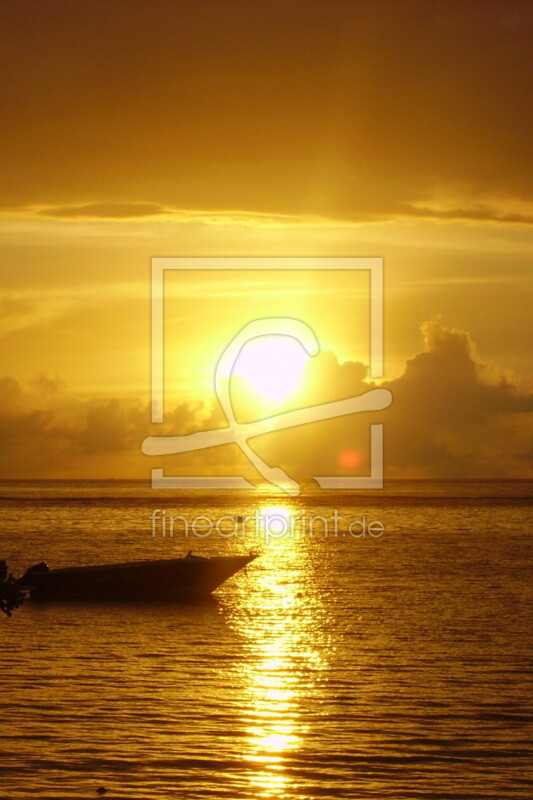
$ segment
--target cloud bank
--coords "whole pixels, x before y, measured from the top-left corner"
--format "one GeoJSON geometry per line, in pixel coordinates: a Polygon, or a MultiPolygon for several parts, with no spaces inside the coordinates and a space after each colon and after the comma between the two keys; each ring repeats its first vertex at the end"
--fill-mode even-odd
{"type": "MultiPolygon", "coordinates": [[[[401,377],[381,383],[393,393],[393,404],[386,411],[341,418],[259,437],[252,441],[253,448],[271,464],[280,465],[300,480],[327,474],[367,474],[369,424],[381,421],[385,427],[385,473],[390,477],[472,478],[533,477],[533,394],[512,374],[482,362],[470,335],[466,331],[446,328],[439,320],[423,324],[424,349],[408,361],[401,377]]],[[[152,467],[163,466],[169,474],[233,474],[238,467],[248,479],[259,478],[233,445],[187,455],[165,457],[157,463],[140,453],[140,443],[146,435],[182,434],[225,426],[223,414],[215,402],[183,401],[174,407],[161,427],[149,424],[149,407],[139,400],[121,400],[111,397],[82,398],[71,394],[60,380],[41,375],[25,389],[11,377],[0,378],[0,476],[7,478],[148,478],[152,467]]],[[[340,363],[332,353],[324,352],[309,361],[302,388],[286,408],[327,402],[363,393],[374,385],[366,380],[366,366],[357,362],[340,363]]],[[[236,383],[233,390],[239,420],[280,412],[258,403],[252,409],[243,387],[236,383]]]]}

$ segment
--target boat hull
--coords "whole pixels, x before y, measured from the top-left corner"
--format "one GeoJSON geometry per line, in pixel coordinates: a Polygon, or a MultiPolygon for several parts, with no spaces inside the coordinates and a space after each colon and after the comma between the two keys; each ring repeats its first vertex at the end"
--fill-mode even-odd
{"type": "Polygon", "coordinates": [[[254,555],[204,558],[195,556],[176,559],[131,562],[120,564],[36,571],[29,570],[19,581],[19,586],[27,590],[31,600],[53,600],[94,601],[117,600],[125,601],[154,600],[180,601],[206,598],[225,581],[254,559],[254,555]]]}

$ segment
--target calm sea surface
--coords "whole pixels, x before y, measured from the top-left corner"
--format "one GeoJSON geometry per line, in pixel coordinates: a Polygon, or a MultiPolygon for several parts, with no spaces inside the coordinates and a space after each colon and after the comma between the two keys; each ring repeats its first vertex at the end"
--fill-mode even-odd
{"type": "Polygon", "coordinates": [[[0,553],[17,575],[41,559],[54,566],[177,556],[190,550],[203,555],[258,552],[260,557],[221,588],[213,601],[198,605],[25,603],[10,620],[1,618],[0,798],[85,798],[104,786],[109,798],[337,798],[525,799],[533,797],[533,604],[531,483],[389,483],[386,493],[333,497],[325,492],[294,499],[270,492],[181,498],[171,492],[158,497],[142,483],[11,482],[0,485],[0,553]],[[184,527],[202,514],[220,527],[204,536],[207,520],[197,522],[197,533],[184,527]],[[169,537],[170,516],[182,516],[169,537]]]}

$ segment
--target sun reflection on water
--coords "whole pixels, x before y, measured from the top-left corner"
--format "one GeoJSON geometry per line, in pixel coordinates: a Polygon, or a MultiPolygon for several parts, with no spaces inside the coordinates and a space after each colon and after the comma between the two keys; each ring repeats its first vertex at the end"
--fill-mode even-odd
{"type": "Polygon", "coordinates": [[[290,536],[294,531],[294,523],[295,515],[289,507],[285,506],[267,506],[260,509],[259,514],[259,523],[262,532],[275,540],[279,537],[290,536]]]}
{"type": "MultiPolygon", "coordinates": [[[[263,551],[250,574],[246,588],[231,608],[227,608],[228,621],[244,640],[246,656],[241,666],[248,700],[242,716],[246,733],[243,757],[250,765],[249,779],[254,796],[282,798],[288,794],[292,778],[285,770],[291,758],[302,748],[310,723],[305,717],[306,697],[312,692],[325,667],[328,653],[328,638],[324,627],[325,611],[313,585],[313,572],[310,566],[312,556],[306,542],[287,534],[274,539],[263,551]]],[[[260,515],[271,527],[276,522],[290,530],[295,509],[286,506],[264,506],[260,515]]]]}

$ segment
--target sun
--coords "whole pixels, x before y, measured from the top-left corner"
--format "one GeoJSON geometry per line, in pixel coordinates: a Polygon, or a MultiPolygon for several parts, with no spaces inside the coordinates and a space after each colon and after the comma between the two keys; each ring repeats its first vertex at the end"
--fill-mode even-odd
{"type": "Polygon", "coordinates": [[[263,398],[276,401],[281,401],[287,398],[297,390],[301,382],[302,374],[305,365],[309,359],[308,353],[296,339],[288,336],[272,336],[260,336],[246,343],[242,349],[236,361],[233,371],[233,375],[242,377],[263,398]]]}

